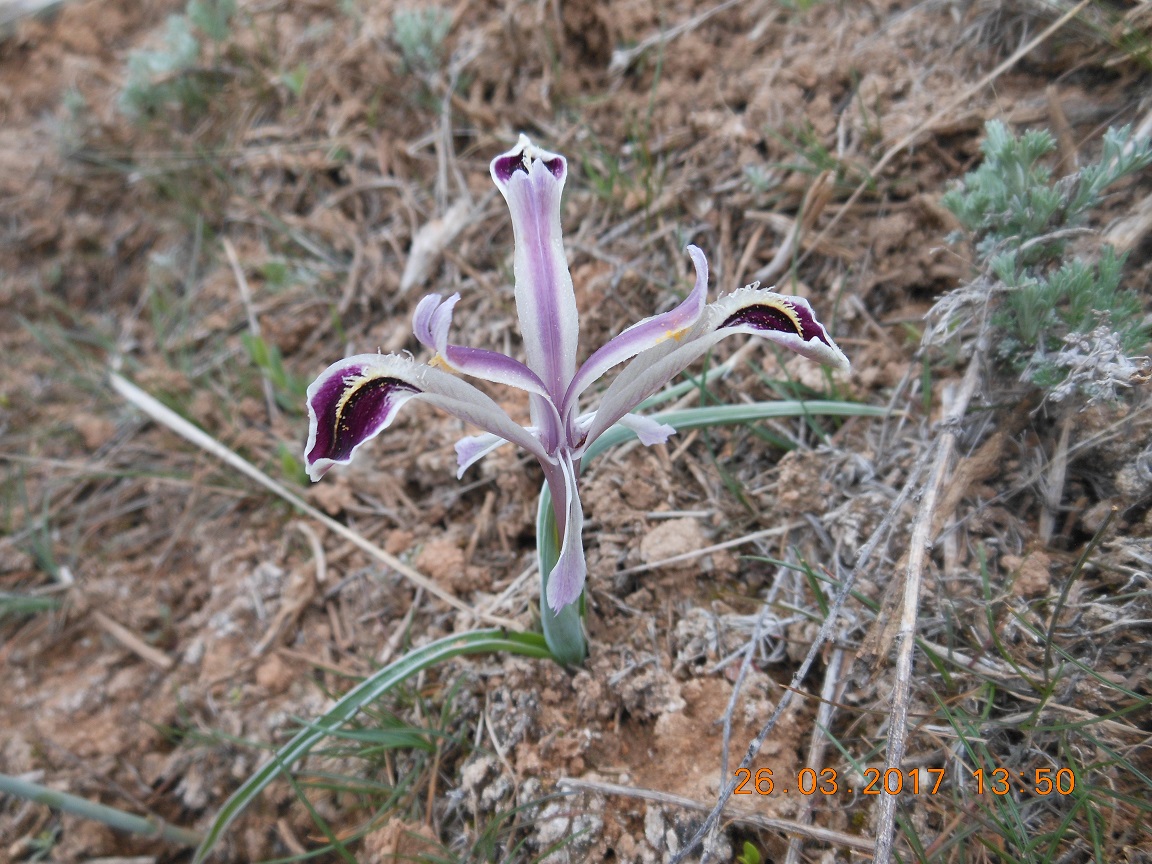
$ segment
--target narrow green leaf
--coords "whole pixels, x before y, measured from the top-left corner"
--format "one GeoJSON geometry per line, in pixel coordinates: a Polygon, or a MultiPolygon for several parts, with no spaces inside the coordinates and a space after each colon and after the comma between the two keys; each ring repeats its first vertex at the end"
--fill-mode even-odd
{"type": "MultiPolygon", "coordinates": [[[[723,405],[663,412],[647,416],[656,421],[669,424],[680,431],[696,428],[744,423],[784,417],[823,416],[850,416],[883,417],[889,413],[889,408],[848,402],[787,400],[788,401],[763,402],[735,405],[723,405]]],[[[636,436],[633,432],[620,426],[615,426],[594,442],[586,451],[585,461],[620,443],[636,436]]]]}
{"type": "Polygon", "coordinates": [[[549,660],[551,655],[543,638],[538,634],[518,633],[500,629],[486,629],[450,636],[414,650],[370,676],[343,696],[332,708],[295,736],[244,782],[217,813],[193,859],[196,864],[206,859],[230,825],[270,782],[309,753],[317,743],[350,720],[365,706],[386,694],[394,687],[418,672],[459,656],[474,654],[503,652],[549,660]]]}
{"type": "Polygon", "coordinates": [[[101,822],[114,828],[151,837],[158,837],[183,846],[191,846],[200,842],[201,835],[196,832],[168,824],[155,817],[147,818],[132,814],[10,775],[0,774],[0,793],[12,795],[85,818],[101,822]]]}

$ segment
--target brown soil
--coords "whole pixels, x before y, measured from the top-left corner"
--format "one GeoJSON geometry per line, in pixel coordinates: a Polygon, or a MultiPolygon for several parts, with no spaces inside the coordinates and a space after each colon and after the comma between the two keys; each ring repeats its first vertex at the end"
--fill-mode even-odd
{"type": "MultiPolygon", "coordinates": [[[[194,67],[155,79],[185,94],[133,119],[121,109],[132,52],[161,50],[178,1],[78,0],[15,23],[0,41],[0,346],[5,358],[0,384],[0,591],[57,601],[52,609],[0,618],[0,770],[130,812],[201,830],[264,756],[349,684],[407,649],[476,623],[127,404],[107,383],[113,367],[217,439],[469,604],[533,628],[538,601],[533,524],[540,472],[510,447],[494,453],[457,483],[452,444],[465,430],[430,410],[411,410],[351,465],[313,486],[299,481],[306,422],[298,384],[351,351],[417,351],[410,314],[425,291],[463,294],[457,323],[468,344],[517,351],[510,280],[511,228],[486,167],[522,130],[571,160],[564,219],[585,347],[670,304],[688,285],[685,242],[701,245],[712,263],[712,296],[742,285],[773,259],[795,219],[811,217],[780,290],[807,295],[854,364],[843,378],[732,339],[711,360],[743,360],[712,392],[720,402],[781,398],[802,389],[910,412],[887,420],[821,421],[824,441],[802,420],[684,433],[655,448],[624,447],[590,465],[584,476],[591,657],[582,670],[500,657],[458,661],[421,676],[374,717],[444,732],[428,748],[362,757],[330,753],[307,766],[406,789],[391,806],[384,795],[309,788],[275,785],[232,828],[216,860],[251,861],[294,855],[346,835],[358,860],[526,860],[577,834],[552,860],[667,861],[701,823],[701,811],[586,786],[603,782],[713,803],[805,655],[832,589],[777,560],[843,579],[931,440],[944,396],[964,372],[958,358],[933,359],[929,414],[907,388],[922,375],[916,348],[928,307],[972,274],[971,250],[946,238],[958,226],[939,201],[948,184],[977,164],[984,120],[1001,117],[1015,128],[1063,126],[1074,155],[1091,157],[1103,128],[1145,119],[1149,76],[1138,55],[1118,48],[1117,27],[1149,34],[1147,4],[1093,4],[984,87],[980,78],[1056,18],[1050,3],[831,3],[463,2],[454,7],[439,67],[406,70],[390,2],[241,3],[223,41],[205,44],[194,67]],[[467,224],[408,292],[399,290],[415,233],[464,196],[472,202],[467,224]],[[284,376],[267,387],[245,344],[253,323],[283,358],[284,376]],[[757,617],[768,608],[732,713],[727,775],[721,776],[722,725],[757,617]],[[892,144],[919,131],[851,205],[846,202],[892,144]],[[659,561],[758,532],[761,539],[666,566],[659,561]],[[579,795],[547,799],[562,777],[586,781],[579,795]],[[232,243],[252,297],[243,298],[223,243],[232,243]],[[664,31],[668,36],[620,65],[621,54],[664,31]],[[478,842],[490,825],[502,826],[492,852],[478,842]]],[[[1024,622],[1046,622],[1089,539],[1116,506],[1095,564],[1071,586],[1068,647],[1124,692],[1149,697],[1148,597],[1119,613],[1106,598],[1148,593],[1152,486],[1132,462],[1149,435],[1146,386],[1120,408],[1081,416],[1053,540],[1040,543],[1045,469],[1060,432],[1045,412],[993,404],[966,429],[922,597],[922,638],[996,656],[993,629],[1025,669],[1045,662],[1024,622]]],[[[819,695],[835,650],[844,649],[831,728],[859,766],[883,766],[900,566],[917,506],[907,502],[857,590],[883,606],[879,619],[858,597],[803,686],[819,695]]],[[[0,798],[0,860],[188,862],[192,852],[18,800],[0,798]]],[[[795,699],[752,764],[785,779],[807,766],[861,779],[834,746],[812,765],[817,698],[795,699]]],[[[968,859],[948,839],[974,829],[949,780],[949,794],[906,801],[904,816],[938,860],[999,860],[995,826],[979,827],[968,859]]],[[[876,833],[874,800],[840,791],[838,797],[748,796],[745,808],[868,839],[876,833]]],[[[935,667],[918,655],[907,764],[935,768],[952,749],[935,667]]],[[[731,860],[751,841],[766,861],[784,860],[793,836],[802,860],[841,861],[863,855],[835,843],[724,822],[711,860],[731,860]]],[[[1146,814],[1112,801],[1105,861],[1146,861],[1146,814]]],[[[1119,706],[1085,674],[1061,697],[1073,721],[1099,717],[1119,706]]],[[[1148,771],[1148,716],[1099,735],[1148,771]]],[[[1148,201],[1152,178],[1123,182],[1100,216],[1100,228],[1148,201]]],[[[1137,235],[1126,267],[1130,286],[1148,285],[1152,245],[1137,235]]],[[[1059,860],[1089,861],[1091,845],[1070,835],[1059,860]]],[[[526,421],[518,394],[493,388],[496,399],[526,421]]]]}

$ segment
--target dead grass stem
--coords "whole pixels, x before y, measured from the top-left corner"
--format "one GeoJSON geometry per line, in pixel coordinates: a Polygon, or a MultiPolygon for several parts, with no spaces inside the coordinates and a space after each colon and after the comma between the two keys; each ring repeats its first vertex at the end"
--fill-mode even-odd
{"type": "Polygon", "coordinates": [[[254,480],[302,512],[396,571],[418,587],[474,619],[487,622],[496,626],[516,627],[510,619],[475,610],[410,566],[370,541],[315,508],[247,461],[175,413],[151,396],[115,373],[110,373],[110,381],[114,389],[136,407],[177,434],[254,480]]]}

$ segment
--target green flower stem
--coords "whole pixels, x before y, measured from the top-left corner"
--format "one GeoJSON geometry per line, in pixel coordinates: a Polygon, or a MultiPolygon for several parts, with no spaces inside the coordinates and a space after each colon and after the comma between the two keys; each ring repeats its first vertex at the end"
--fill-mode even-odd
{"type": "Polygon", "coordinates": [[[51,789],[42,785],[5,774],[0,774],[0,792],[15,796],[84,818],[98,821],[117,829],[147,836],[161,838],[182,846],[195,846],[201,842],[202,835],[190,830],[171,825],[155,817],[147,818],[135,815],[64,792],[51,789]]]}

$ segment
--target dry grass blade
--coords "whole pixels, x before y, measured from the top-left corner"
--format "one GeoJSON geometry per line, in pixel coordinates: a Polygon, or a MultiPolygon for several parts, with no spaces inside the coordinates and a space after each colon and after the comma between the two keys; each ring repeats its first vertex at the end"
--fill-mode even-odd
{"type": "MultiPolygon", "coordinates": [[[[839,686],[845,651],[837,646],[833,651],[827,666],[819,705],[813,727],[807,760],[805,764],[819,771],[823,764],[834,713],[836,709],[836,696],[839,686]]],[[[803,853],[803,843],[795,836],[789,843],[785,864],[801,864],[803,853]]],[[[805,799],[803,807],[797,818],[800,824],[811,824],[813,801],[810,797],[805,799]]]]}
{"type": "Polygon", "coordinates": [[[399,292],[404,295],[415,286],[423,285],[429,277],[433,268],[446,248],[450,246],[474,217],[474,209],[469,198],[460,198],[441,216],[433,219],[422,226],[413,237],[410,253],[400,280],[399,292]]]}
{"type": "Polygon", "coordinates": [[[742,0],[724,0],[724,2],[702,12],[690,19],[667,30],[656,33],[644,39],[638,44],[628,49],[619,49],[613,52],[609,68],[612,73],[619,74],[624,72],[646,51],[655,46],[676,38],[698,27],[712,17],[744,1],[742,0]]]}
{"type": "MultiPolygon", "coordinates": [[[[767,830],[802,836],[818,841],[840,846],[868,854],[872,853],[874,845],[871,841],[860,836],[783,819],[770,818],[733,807],[724,809],[724,815],[733,821],[767,830]]],[[[681,796],[657,791],[594,781],[569,778],[563,778],[558,781],[558,787],[574,790],[584,790],[651,801],[666,805],[699,811],[708,811],[711,805],[681,796]]]]}
{"type": "MultiPolygon", "coordinates": [[[[246,315],[250,334],[253,339],[259,340],[263,338],[259,322],[254,309],[252,295],[245,273],[234,246],[228,238],[224,238],[222,244],[229,262],[246,315]]],[[[275,422],[278,415],[275,399],[273,384],[268,375],[267,370],[261,369],[262,384],[269,424],[275,422]]]]}
{"type": "Polygon", "coordinates": [[[98,610],[94,610],[92,614],[99,626],[111,637],[146,661],[160,669],[167,671],[174,667],[174,662],[168,655],[148,644],[125,627],[98,610]]]}
{"type": "Polygon", "coordinates": [[[414,584],[456,609],[474,618],[497,626],[514,627],[514,623],[510,620],[474,609],[401,560],[320,511],[204,432],[116,373],[110,373],[110,380],[113,387],[119,394],[157,422],[259,483],[296,508],[352,543],[371,556],[395,570],[414,584]]]}
{"type": "MultiPolygon", "coordinates": [[[[801,245],[801,240],[811,229],[822,213],[832,196],[834,188],[833,175],[831,171],[825,170],[816,177],[805,195],[800,212],[795,220],[791,222],[777,252],[771,261],[751,276],[751,281],[772,283],[787,270],[801,245]]],[[[749,213],[749,217],[758,216],[772,221],[788,219],[778,214],[759,214],[749,213]]]]}
{"type": "Polygon", "coordinates": [[[1051,542],[1055,529],[1059,508],[1063,495],[1068,464],[1069,439],[1075,415],[1069,414],[1063,421],[1056,449],[1051,460],[1045,484],[1044,507],[1039,523],[1039,533],[1042,544],[1047,547],[1051,542]]]}
{"type": "Polygon", "coordinates": [[[797,526],[790,524],[759,531],[737,538],[659,560],[618,570],[617,575],[622,576],[647,572],[671,565],[709,555],[713,553],[767,538],[785,535],[797,526]]]}
{"type": "MultiPolygon", "coordinates": [[[[1075,18],[1092,0],[1082,0],[974,84],[966,89],[958,96],[949,100],[937,111],[890,147],[871,168],[867,178],[879,177],[881,173],[895,157],[938,123],[951,115],[974,95],[997,79],[1075,18]]],[[[857,187],[829,222],[812,242],[812,248],[819,247],[870,185],[870,179],[865,179],[857,187]]],[[[804,261],[811,252],[806,252],[799,261],[804,261]]]]}
{"type": "MultiPolygon", "coordinates": [[[[920,588],[928,553],[931,547],[931,537],[937,502],[945,482],[961,425],[978,383],[986,339],[981,338],[953,404],[948,409],[939,437],[935,443],[931,470],[921,496],[916,520],[913,526],[905,575],[900,624],[897,634],[897,654],[891,700],[890,727],[887,741],[886,768],[900,770],[905,750],[909,701],[911,697],[912,665],[919,608],[920,588]]],[[[877,864],[887,864],[891,859],[895,834],[895,813],[898,795],[885,793],[879,797],[877,840],[874,859],[877,864]]]]}

